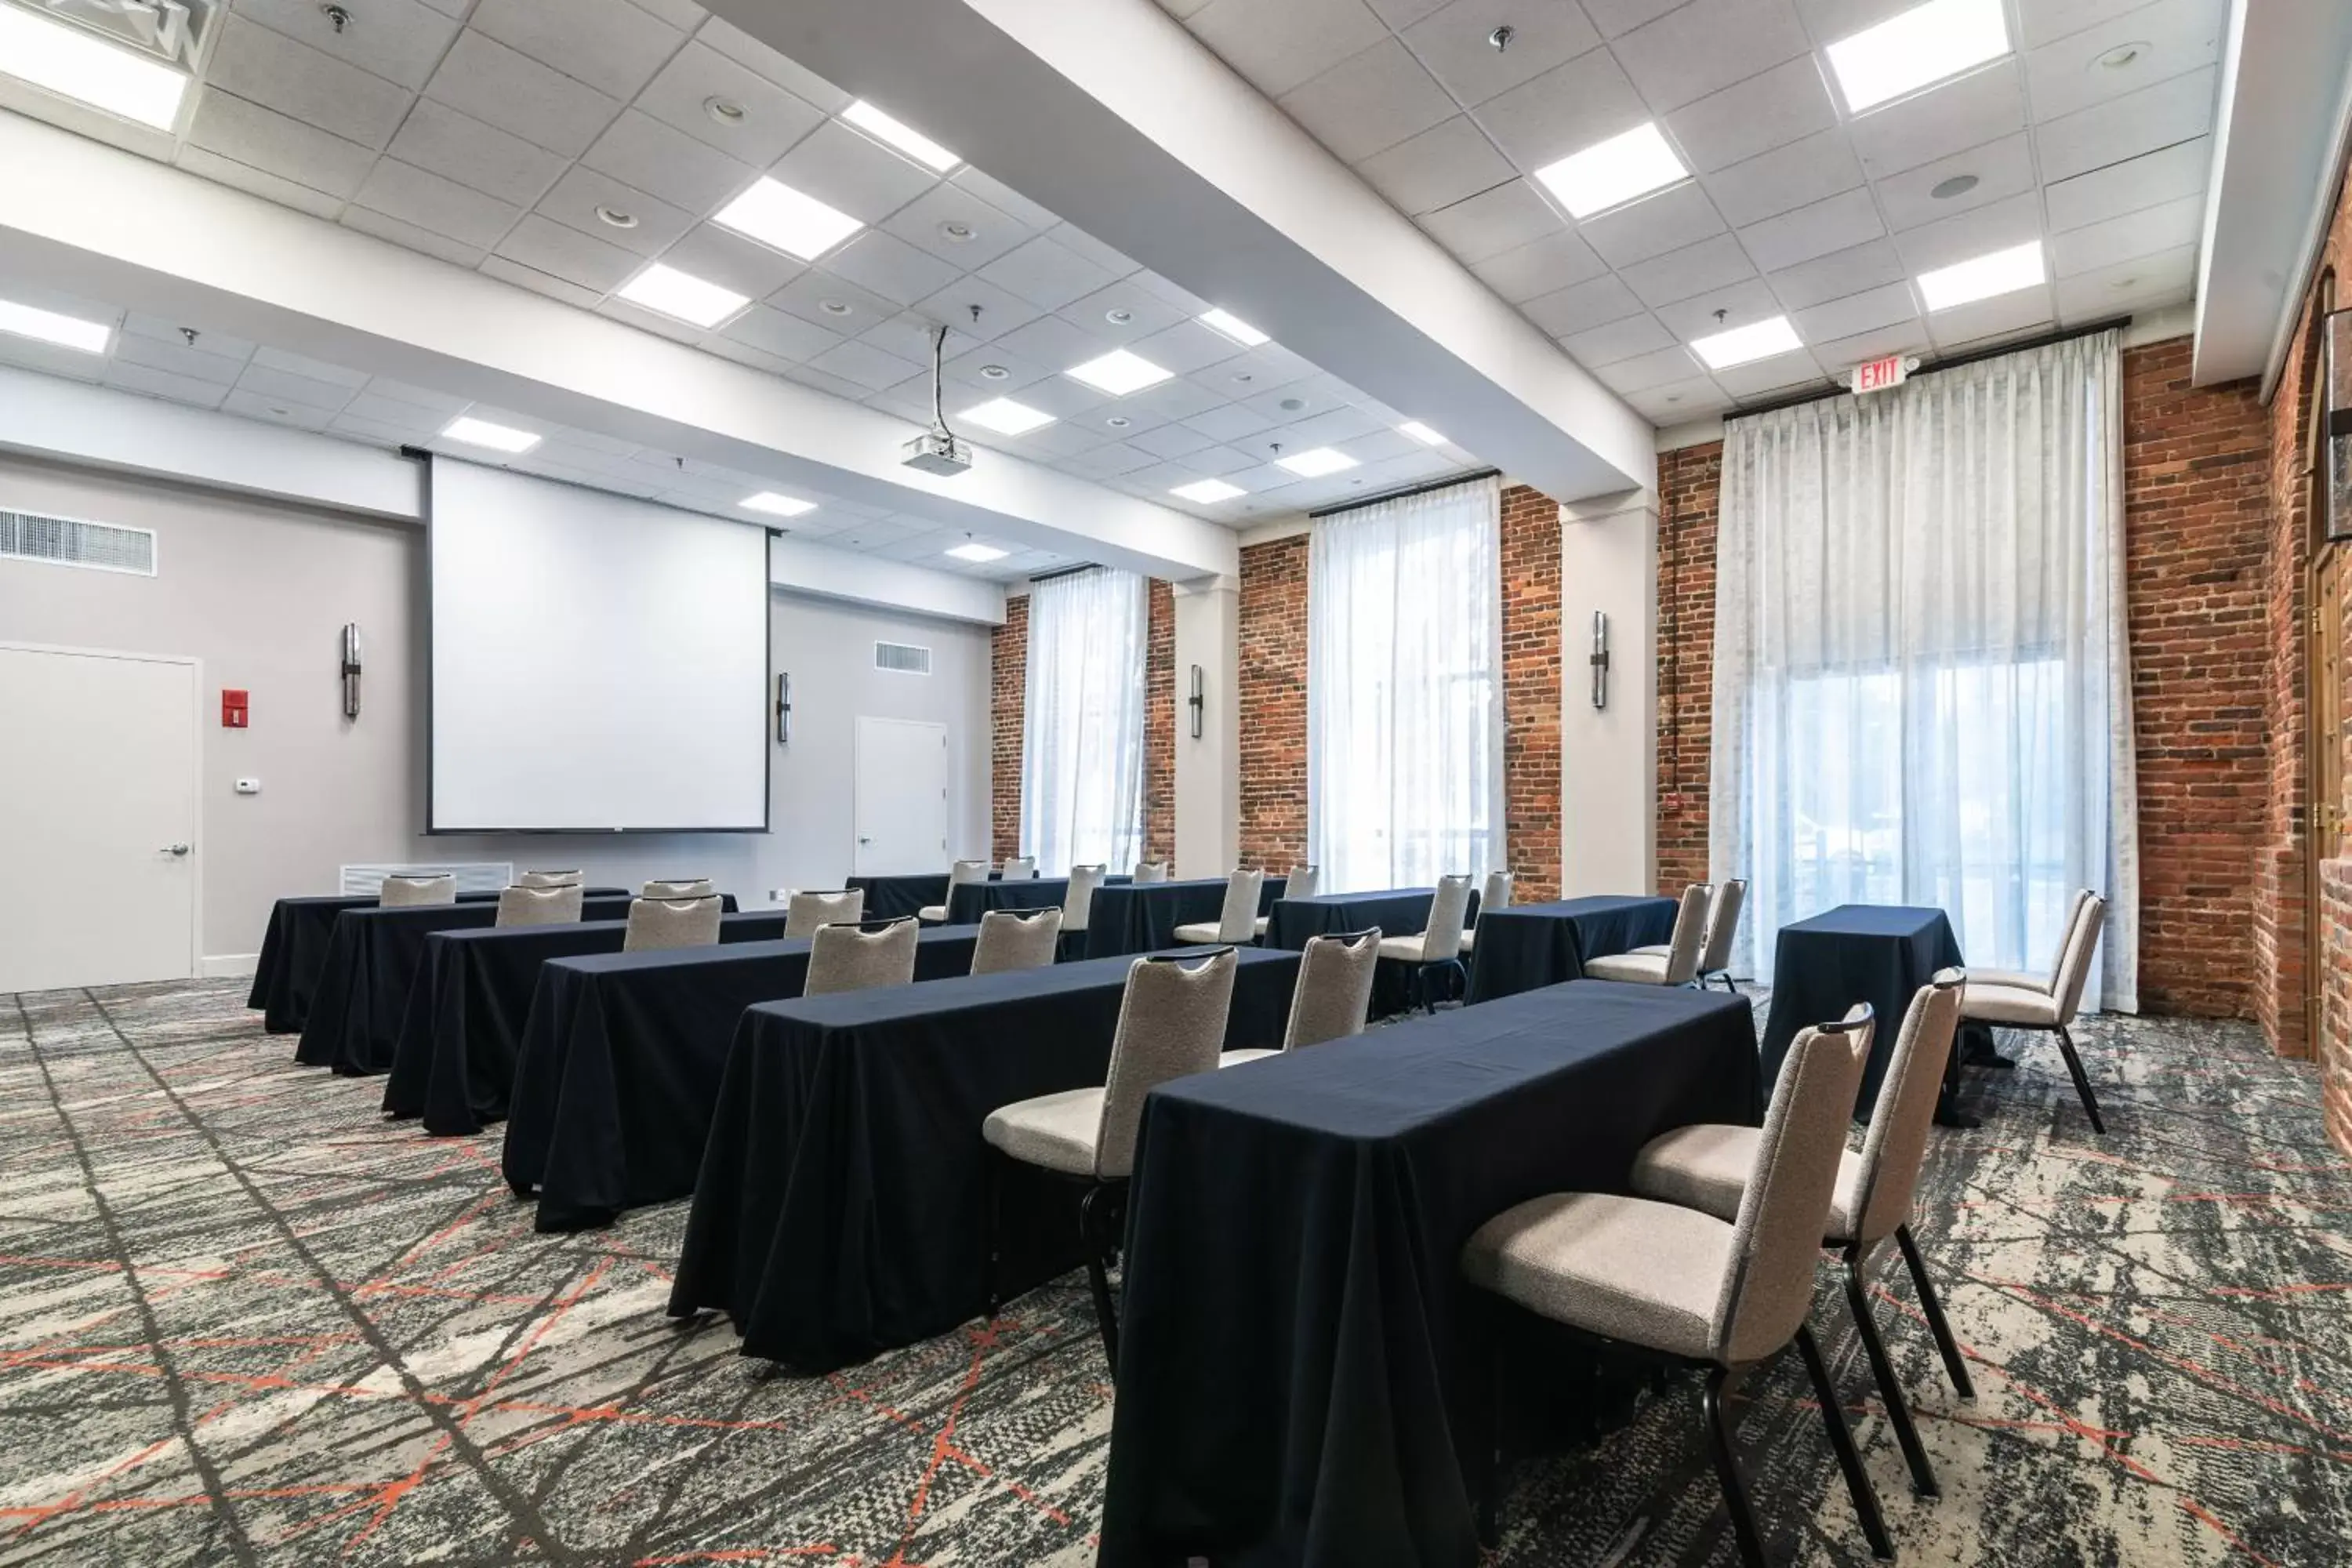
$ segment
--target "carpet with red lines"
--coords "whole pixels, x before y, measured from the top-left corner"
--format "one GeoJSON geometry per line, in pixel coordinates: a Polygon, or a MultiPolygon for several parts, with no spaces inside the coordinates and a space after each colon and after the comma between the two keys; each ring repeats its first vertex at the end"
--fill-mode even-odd
{"type": "MultiPolygon", "coordinates": [[[[242,1006],[241,982],[0,996],[0,1564],[823,1563],[846,1568],[1090,1563],[1112,1398],[1078,1278],[1016,1302],[1007,1317],[824,1379],[782,1377],[740,1357],[724,1322],[675,1325],[663,1311],[685,1205],[632,1214],[608,1232],[539,1237],[497,1173],[497,1135],[428,1141],[376,1115],[380,1086],[301,1070],[242,1006]]],[[[2093,1139],[2047,1047],[2027,1043],[2017,1072],[1982,1075],[1984,1129],[1937,1135],[1918,1230],[1975,1366],[1976,1401],[1954,1397],[1898,1280],[1880,1306],[1944,1490],[1936,1502],[1915,1498],[1832,1288],[1815,1312],[1905,1562],[1927,1564],[2340,1564],[2352,1560],[2352,1168],[2326,1143],[2309,1068],[2272,1059],[2251,1027],[2114,1019],[2082,1031],[2113,1131],[2093,1139]]],[[[1734,1560],[1685,1384],[1652,1394],[1595,1446],[1515,1468],[1499,1563],[1696,1568],[1734,1560]]],[[[1793,1364],[1758,1380],[1740,1409],[1742,1449],[1769,1534],[1785,1561],[1868,1563],[1793,1364]]]]}

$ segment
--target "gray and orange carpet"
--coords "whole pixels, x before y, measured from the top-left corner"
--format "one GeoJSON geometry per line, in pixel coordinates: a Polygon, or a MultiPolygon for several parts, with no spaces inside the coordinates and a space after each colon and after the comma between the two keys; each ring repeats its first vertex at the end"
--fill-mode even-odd
{"type": "MultiPolygon", "coordinates": [[[[379,1121],[376,1086],[301,1070],[242,1006],[241,982],[0,997],[0,1564],[824,1564],[838,1568],[1090,1563],[1112,1397],[1077,1278],[1018,1302],[1012,1316],[824,1380],[778,1377],[739,1357],[724,1323],[676,1326],[662,1312],[684,1206],[633,1215],[607,1233],[541,1237],[498,1176],[496,1136],[436,1142],[379,1121]]],[[[1833,1289],[1815,1312],[1905,1563],[1928,1566],[2352,1563],[2352,1168],[2324,1139],[2310,1068],[2272,1059],[2251,1027],[2119,1019],[2083,1031],[2113,1132],[2094,1140],[2046,1045],[1987,1084],[1982,1131],[1938,1135],[1919,1232],[1975,1365],[1976,1402],[1954,1399],[1900,1283],[1881,1309],[1945,1490],[1937,1503],[1914,1498],[1833,1289]]],[[[1499,1563],[1692,1568],[1734,1561],[1686,1387],[1673,1387],[1593,1448],[1517,1468],[1499,1563]]],[[[1868,1562],[1793,1363],[1758,1383],[1741,1415],[1744,1455],[1769,1533],[1783,1561],[1855,1565],[1868,1562]]]]}

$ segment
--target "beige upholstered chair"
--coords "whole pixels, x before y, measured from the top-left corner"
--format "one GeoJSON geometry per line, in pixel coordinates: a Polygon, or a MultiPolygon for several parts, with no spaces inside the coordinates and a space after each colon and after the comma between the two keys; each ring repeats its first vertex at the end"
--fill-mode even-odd
{"type": "MultiPolygon", "coordinates": [[[[1282,895],[1283,900],[1306,900],[1317,897],[1319,885],[1319,868],[1316,864],[1293,864],[1286,874],[1282,895]]],[[[1259,915],[1254,919],[1253,936],[1261,939],[1265,937],[1270,926],[1270,915],[1259,915]]]]}
{"type": "MultiPolygon", "coordinates": [[[[1716,977],[1723,978],[1727,990],[1738,992],[1728,966],[1748,887],[1746,879],[1731,879],[1715,886],[1707,909],[1695,980],[1704,989],[1716,977]]],[[[1631,955],[1671,961],[1674,950],[1671,942],[1630,949],[1631,955]]]]}
{"type": "Polygon", "coordinates": [[[1214,922],[1189,922],[1177,925],[1171,933],[1179,943],[1248,943],[1254,940],[1264,875],[1264,870],[1244,868],[1230,873],[1219,920],[1214,922]]]}
{"type": "Polygon", "coordinates": [[[1009,858],[1003,862],[1000,871],[1000,879],[1005,881],[1029,880],[1036,878],[1037,872],[1035,857],[1009,858]]]}
{"type": "MultiPolygon", "coordinates": [[[[1733,1219],[1641,1197],[1582,1193],[1553,1194],[1520,1203],[1480,1226],[1464,1248],[1462,1265],[1470,1282],[1584,1336],[1667,1364],[1707,1370],[1702,1405],[1712,1452],[1743,1563],[1761,1568],[1769,1562],[1735,1458],[1725,1403],[1745,1375],[1796,1340],[1835,1454],[1874,1553],[1890,1559],[1895,1553],[1807,1319],[1814,1293],[1814,1270],[1839,1173],[1845,1131],[1868,1050],[1871,1021],[1866,1007],[1856,1019],[1801,1032],[1785,1059],[1733,1219]]],[[[1481,1488],[1487,1519],[1498,1487],[1489,1475],[1481,1488]]]]}
{"type": "Polygon", "coordinates": [[[1055,962],[1060,933],[1063,928],[1063,910],[1053,907],[1031,910],[999,910],[983,912],[970,973],[979,974],[1049,966],[1055,962]]]}
{"type": "Polygon", "coordinates": [[[919,933],[919,921],[906,917],[821,926],[813,935],[803,994],[812,996],[912,983],[919,933]]]}
{"type": "Polygon", "coordinates": [[[697,897],[644,897],[632,900],[628,910],[624,942],[625,952],[674,949],[718,944],[724,902],[715,894],[697,897]]]}
{"type": "Polygon", "coordinates": [[[516,878],[513,886],[537,889],[581,886],[583,882],[583,873],[576,869],[563,870],[538,870],[525,871],[516,878]]]}
{"type": "Polygon", "coordinates": [[[1383,937],[1378,944],[1379,957],[1410,965],[1412,995],[1416,1005],[1433,1012],[1433,1002],[1430,995],[1430,976],[1440,970],[1461,973],[1461,939],[1470,892],[1470,878],[1465,874],[1443,877],[1433,896],[1426,930],[1413,936],[1383,937]]]}
{"type": "Polygon", "coordinates": [[[950,872],[947,896],[941,904],[919,909],[918,917],[920,921],[935,923],[945,922],[955,888],[968,884],[982,882],[988,879],[988,862],[981,859],[959,859],[953,862],[950,872]]]}
{"type": "MultiPolygon", "coordinates": [[[[1487,873],[1482,888],[1479,903],[1480,918],[1487,910],[1506,908],[1510,904],[1515,879],[1513,873],[1507,870],[1492,870],[1487,873]]],[[[1464,931],[1460,942],[1460,954],[1466,959],[1474,954],[1475,932],[1475,927],[1464,931]]]]}
{"type": "Polygon", "coordinates": [[[1101,864],[1072,866],[1063,905],[1062,931],[1065,935],[1084,933],[1087,930],[1093,895],[1104,884],[1107,868],[1101,864]]]}
{"type": "Polygon", "coordinates": [[[2078,900],[2077,911],[2045,986],[2003,983],[1969,974],[1964,991],[1960,1021],[2054,1035],[2080,1100],[2095,1132],[2105,1134],[2099,1106],[2070,1034],[2103,925],[2105,900],[2094,892],[2078,900]]]}
{"type": "Polygon", "coordinates": [[[2012,971],[1969,967],[1966,977],[1969,984],[2008,986],[2049,993],[2056,988],[2066,948],[2093,900],[2097,897],[2090,889],[2077,890],[2061,931],[2059,953],[2051,969],[2033,971],[2012,971]]]}
{"type": "Polygon", "coordinates": [[[392,874],[383,879],[379,894],[379,906],[383,908],[419,907],[452,904],[457,900],[456,878],[449,874],[392,874]]]}
{"type": "Polygon", "coordinates": [[[1360,1035],[1366,1027],[1381,937],[1378,927],[1357,932],[1317,935],[1309,938],[1302,955],[1284,1041],[1279,1050],[1248,1047],[1221,1053],[1220,1067],[1230,1067],[1293,1049],[1360,1035]]]}
{"type": "Polygon", "coordinates": [[[1131,884],[1141,885],[1166,882],[1169,879],[1169,869],[1167,862],[1159,860],[1146,860],[1136,863],[1131,878],[1131,884]]]}
{"type": "Polygon", "coordinates": [[[789,896],[782,936],[787,939],[811,938],[819,927],[834,923],[855,923],[863,918],[864,891],[861,888],[838,890],[793,890],[789,896]]]}
{"type": "Polygon", "coordinates": [[[662,900],[702,898],[711,896],[715,889],[710,880],[705,878],[647,880],[643,884],[640,896],[645,899],[662,900]]]}
{"type": "MultiPolygon", "coordinates": [[[[1003,1106],[986,1118],[982,1131],[986,1142],[1003,1156],[1084,1184],[1080,1225],[1099,1329],[1110,1366],[1117,1367],[1117,1309],[1109,1291],[1107,1270],[1122,1235],[1124,1205],[1146,1096],[1156,1087],[1181,1077],[1216,1069],[1229,1014],[1239,955],[1230,946],[1196,954],[1150,955],[1137,958],[1129,968],[1104,1085],[1045,1095],[1003,1106]]],[[[988,1299],[992,1321],[999,1307],[995,1248],[997,1167],[989,1164],[988,1299]]]]}
{"type": "Polygon", "coordinates": [[[1681,895],[1669,944],[1664,947],[1585,958],[1582,973],[1589,978],[1670,986],[1688,985],[1696,976],[1703,946],[1706,912],[1712,890],[1706,884],[1690,884],[1681,895]]]}
{"type": "MultiPolygon", "coordinates": [[[[1867,1294],[1871,1257],[1891,1237],[1897,1241],[1953,1387],[1963,1398],[1973,1397],[1972,1384],[1909,1226],[1937,1096],[1959,1016],[1963,972],[1947,968],[1916,994],[1907,1008],[1859,1152],[1849,1150],[1842,1156],[1823,1241],[1843,1254],[1847,1301],[1918,1492],[1937,1496],[1937,1483],[1878,1332],[1867,1294]]],[[[1654,1139],[1637,1155],[1630,1184],[1637,1194],[1736,1220],[1754,1163],[1759,1131],[1745,1126],[1703,1125],[1682,1128],[1654,1139]]]]}
{"type": "Polygon", "coordinates": [[[534,887],[518,884],[500,890],[494,924],[502,928],[578,922],[582,915],[583,890],[577,883],[572,885],[534,887]]]}

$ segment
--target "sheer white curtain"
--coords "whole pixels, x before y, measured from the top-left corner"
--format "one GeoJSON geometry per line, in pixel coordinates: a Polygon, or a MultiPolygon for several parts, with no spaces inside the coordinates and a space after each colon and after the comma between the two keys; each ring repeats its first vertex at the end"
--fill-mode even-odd
{"type": "Polygon", "coordinates": [[[1024,853],[1036,858],[1040,875],[1061,876],[1075,863],[1101,863],[1122,871],[1137,860],[1141,844],[1142,758],[1146,698],[1147,584],[1138,574],[1097,568],[1036,582],[1030,597],[1024,704],[1021,839],[1024,853]]]}
{"type": "Polygon", "coordinates": [[[1308,853],[1330,891],[1427,886],[1447,873],[1480,874],[1504,864],[1500,668],[1499,481],[1492,478],[1403,498],[1318,521],[1310,535],[1308,597],[1308,853]]]}
{"type": "Polygon", "coordinates": [[[1780,926],[1843,902],[1918,903],[1946,910],[1971,965],[2042,969],[2053,960],[2074,889],[2089,885],[2109,898],[2101,962],[2084,1005],[2137,1007],[2137,871],[2135,770],[2125,613],[2117,342],[2111,331],[1934,374],[1889,393],[1825,400],[1728,423],[1724,454],[1716,630],[1710,858],[1714,875],[1751,878],[1743,964],[1766,974],[1780,926]]]}

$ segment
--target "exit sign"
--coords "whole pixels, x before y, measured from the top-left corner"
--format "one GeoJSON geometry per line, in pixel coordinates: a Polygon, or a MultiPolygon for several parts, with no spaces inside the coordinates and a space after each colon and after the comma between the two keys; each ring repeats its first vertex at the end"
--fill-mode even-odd
{"type": "Polygon", "coordinates": [[[1860,364],[1853,369],[1850,379],[1853,392],[1858,395],[1899,385],[1904,383],[1916,360],[1896,353],[1860,364]]]}

